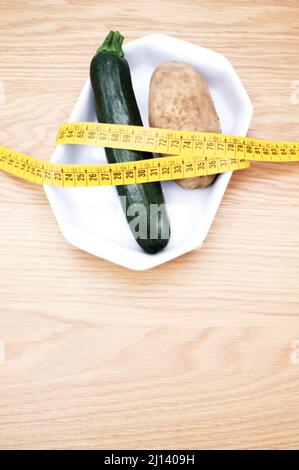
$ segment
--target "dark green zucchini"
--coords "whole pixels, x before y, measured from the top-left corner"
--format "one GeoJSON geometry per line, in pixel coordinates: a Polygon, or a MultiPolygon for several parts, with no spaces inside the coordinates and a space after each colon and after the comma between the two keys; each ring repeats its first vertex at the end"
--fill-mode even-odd
{"type": "MultiPolygon", "coordinates": [[[[128,63],[124,58],[122,47],[123,38],[120,33],[111,31],[93,58],[90,67],[90,75],[95,101],[97,118],[99,122],[142,126],[142,121],[132,86],[130,70],[128,63]]],[[[124,211],[132,232],[138,244],[148,253],[154,254],[163,249],[168,244],[170,233],[169,224],[161,184],[158,182],[115,186],[121,199],[124,211]]],[[[148,159],[153,157],[152,153],[137,151],[105,148],[107,158],[109,163],[116,163],[148,159]]]]}

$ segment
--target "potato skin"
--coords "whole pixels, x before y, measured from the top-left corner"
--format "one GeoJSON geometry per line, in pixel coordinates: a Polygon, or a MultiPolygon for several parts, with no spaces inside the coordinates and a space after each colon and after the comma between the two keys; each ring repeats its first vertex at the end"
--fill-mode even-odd
{"type": "MultiPolygon", "coordinates": [[[[159,65],[155,70],[151,78],[149,96],[149,125],[152,127],[180,130],[210,132],[221,133],[220,123],[208,88],[204,80],[196,69],[187,64],[175,61],[171,61],[159,65]]],[[[207,187],[214,181],[216,175],[209,175],[198,177],[176,180],[180,186],[191,189],[207,187]]]]}

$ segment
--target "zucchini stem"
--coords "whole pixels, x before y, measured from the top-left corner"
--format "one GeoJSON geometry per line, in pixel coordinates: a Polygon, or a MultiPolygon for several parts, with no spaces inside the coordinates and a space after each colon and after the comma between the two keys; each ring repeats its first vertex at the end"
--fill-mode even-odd
{"type": "Polygon", "coordinates": [[[122,45],[124,38],[118,31],[114,32],[115,31],[110,31],[110,32],[105,39],[103,43],[96,52],[99,53],[103,51],[107,52],[111,52],[117,54],[120,58],[124,57],[124,53],[122,49],[122,45]]]}

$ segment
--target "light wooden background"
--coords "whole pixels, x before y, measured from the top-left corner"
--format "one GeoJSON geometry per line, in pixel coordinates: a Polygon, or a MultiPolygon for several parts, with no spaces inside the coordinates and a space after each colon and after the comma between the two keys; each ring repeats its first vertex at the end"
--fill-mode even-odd
{"type": "MultiPolygon", "coordinates": [[[[0,447],[4,449],[43,448],[173,449],[205,448],[299,448],[299,355],[294,348],[299,337],[299,164],[253,164],[249,170],[234,175],[203,248],[148,272],[134,273],[72,248],[63,238],[42,189],[0,173],[0,340],[5,344],[6,360],[0,367],[0,447]]],[[[15,149],[48,159],[53,151],[57,126],[68,118],[87,76],[92,55],[110,29],[119,29],[129,41],[152,32],[163,32],[223,52],[233,63],[252,99],[255,111],[249,135],[284,140],[299,140],[299,105],[291,102],[292,82],[299,79],[299,1],[174,1],[153,0],[149,1],[7,1],[1,0],[0,77],[5,86],[6,102],[0,105],[0,142],[15,149]]]]}

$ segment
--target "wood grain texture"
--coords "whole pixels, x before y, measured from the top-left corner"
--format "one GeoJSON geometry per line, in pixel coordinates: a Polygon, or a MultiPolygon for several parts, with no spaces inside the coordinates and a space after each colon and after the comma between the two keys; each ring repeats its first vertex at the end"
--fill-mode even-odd
{"type": "MultiPolygon", "coordinates": [[[[0,449],[152,448],[173,449],[204,448],[299,448],[299,370],[294,341],[299,338],[299,164],[256,164],[248,170],[234,174],[204,247],[148,272],[131,272],[76,250],[63,239],[42,189],[0,173],[0,340],[5,344],[6,360],[0,367],[0,449]]],[[[48,159],[52,152],[57,126],[67,119],[88,74],[89,60],[109,29],[119,29],[129,41],[152,32],[164,32],[216,50],[226,55],[236,68],[254,104],[255,112],[249,136],[298,141],[299,106],[291,102],[292,82],[299,79],[299,2],[295,1],[168,1],[154,0],[148,1],[9,1],[1,0],[0,73],[6,92],[5,103],[0,105],[0,143],[48,159]]]]}

